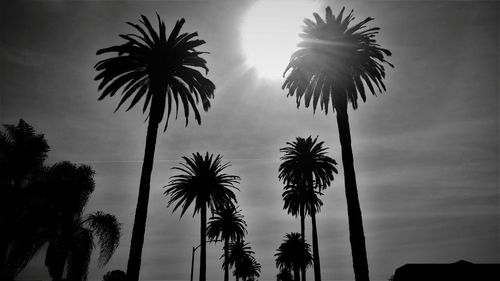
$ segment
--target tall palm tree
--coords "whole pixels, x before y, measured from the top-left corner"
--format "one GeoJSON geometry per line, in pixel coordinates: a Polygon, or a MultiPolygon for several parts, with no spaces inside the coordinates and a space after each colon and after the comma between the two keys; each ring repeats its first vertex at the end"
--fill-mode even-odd
{"type": "Polygon", "coordinates": [[[286,185],[285,191],[282,195],[284,202],[284,209],[287,209],[289,214],[290,213],[296,217],[299,212],[299,210],[306,215],[311,216],[313,250],[313,260],[315,281],[320,281],[321,277],[319,253],[316,218],[316,213],[318,213],[323,204],[319,197],[322,193],[312,188],[293,185],[286,185]]]}
{"type": "Polygon", "coordinates": [[[20,119],[17,125],[3,125],[4,130],[0,131],[0,179],[0,279],[7,280],[6,269],[7,259],[9,248],[13,238],[19,239],[18,234],[23,233],[26,227],[31,227],[36,220],[33,220],[31,215],[36,214],[33,210],[31,202],[29,202],[31,187],[43,170],[43,164],[46,159],[49,148],[43,134],[37,134],[32,126],[20,119]]]}
{"type": "Polygon", "coordinates": [[[312,256],[310,252],[310,245],[304,241],[299,233],[290,233],[285,235],[285,239],[278,249],[275,255],[276,266],[280,269],[289,270],[293,270],[293,276],[295,281],[300,281],[300,269],[309,266],[312,262],[312,256]]]}
{"type": "Polygon", "coordinates": [[[223,170],[227,168],[230,164],[229,163],[221,164],[222,156],[218,155],[215,157],[207,152],[204,157],[199,153],[193,153],[192,158],[182,157],[186,163],[180,163],[180,167],[172,168],[182,173],[171,177],[167,187],[169,187],[164,193],[169,199],[167,207],[175,203],[173,212],[181,206],[181,218],[194,200],[194,209],[193,216],[200,212],[201,219],[200,236],[201,240],[200,245],[200,281],[206,281],[206,248],[207,208],[213,211],[237,202],[235,195],[231,189],[237,189],[234,184],[239,183],[240,177],[223,173],[223,170]]]}
{"type": "MultiPolygon", "coordinates": [[[[228,260],[229,248],[229,242],[243,239],[247,232],[246,227],[246,223],[243,219],[243,217],[234,205],[230,204],[219,209],[215,209],[213,217],[209,219],[207,227],[207,237],[211,240],[218,240],[219,236],[224,242],[224,261],[228,260]]],[[[228,264],[224,262],[223,264],[224,272],[224,281],[229,281],[229,269],[228,264]]]]}
{"type": "Polygon", "coordinates": [[[133,95],[134,96],[127,110],[131,109],[144,97],[143,113],[149,107],[148,124],[144,157],[139,188],[139,192],[132,235],[127,271],[128,280],[137,281],[139,276],[150,189],[150,181],[153,164],[158,127],[166,112],[165,131],[172,109],[172,103],[175,103],[177,117],[179,105],[182,104],[187,127],[190,108],[192,108],[196,120],[200,125],[201,119],[196,105],[200,100],[206,112],[210,107],[209,99],[214,97],[215,85],[201,74],[198,69],[203,69],[208,73],[206,62],[200,55],[204,53],[195,49],[206,42],[202,40],[195,40],[197,33],[180,33],[181,28],[185,22],[184,18],[178,21],[170,34],[167,38],[165,25],[158,15],[158,32],[153,28],[149,20],[143,15],[140,24],[127,23],[135,28],[138,34],[128,34],[119,36],[126,41],[121,45],[114,46],[97,51],[97,55],[116,52],[116,56],[102,60],[95,65],[95,69],[100,72],[94,80],[101,80],[98,89],[103,91],[98,100],[114,95],[122,88],[122,97],[117,109],[133,95]]]}
{"type": "MultiPolygon", "coordinates": [[[[285,209],[294,216],[300,216],[301,222],[301,231],[302,237],[305,241],[305,221],[307,200],[302,194],[308,189],[313,189],[315,184],[321,188],[326,188],[334,178],[333,174],[338,172],[335,167],[336,161],[325,154],[328,148],[323,146],[323,141],[317,142],[317,136],[314,140],[310,135],[308,138],[297,137],[295,141],[291,142],[287,142],[287,146],[279,150],[285,154],[280,158],[282,161],[279,168],[279,179],[283,181],[287,186],[294,186],[299,188],[292,188],[282,194],[285,201],[285,209]]],[[[315,265],[315,280],[320,281],[320,276],[319,267],[315,265]]],[[[306,274],[304,268],[302,268],[302,280],[305,281],[306,274]]],[[[319,266],[319,259],[317,263],[319,266]]]]}
{"type": "Polygon", "coordinates": [[[383,58],[391,55],[390,51],[382,48],[376,43],[375,37],[378,32],[379,28],[366,28],[366,24],[374,19],[369,17],[359,23],[349,26],[354,19],[352,11],[344,17],[344,7],[337,16],[333,15],[331,8],[327,6],[325,20],[314,12],[315,22],[309,19],[304,20],[305,26],[301,35],[303,39],[298,45],[299,49],[291,57],[290,61],[285,70],[284,75],[289,72],[281,88],[289,90],[287,96],[296,96],[297,108],[300,104],[303,97],[306,108],[312,103],[314,112],[319,102],[321,109],[328,115],[328,108],[331,101],[333,110],[337,112],[337,122],[341,144],[349,222],[350,237],[355,277],[356,281],[365,281],[369,280],[368,266],[360,205],[358,197],[351,144],[351,140],[347,109],[349,101],[356,110],[358,103],[358,92],[364,102],[366,98],[363,81],[374,95],[374,83],[380,92],[386,89],[383,80],[385,76],[384,64],[392,65],[383,58]]]}

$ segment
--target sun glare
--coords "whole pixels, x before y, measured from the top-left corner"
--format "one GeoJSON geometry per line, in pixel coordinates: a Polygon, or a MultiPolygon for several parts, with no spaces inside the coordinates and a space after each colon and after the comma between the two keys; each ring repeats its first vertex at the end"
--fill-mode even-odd
{"type": "Polygon", "coordinates": [[[242,35],[242,49],[245,56],[245,62],[248,67],[255,67],[260,78],[277,79],[281,78],[289,60],[291,54],[296,50],[296,46],[299,41],[299,37],[303,24],[304,18],[310,18],[315,10],[315,2],[303,0],[299,0],[293,1],[261,0],[256,2],[252,5],[244,16],[241,33],[242,35]]]}

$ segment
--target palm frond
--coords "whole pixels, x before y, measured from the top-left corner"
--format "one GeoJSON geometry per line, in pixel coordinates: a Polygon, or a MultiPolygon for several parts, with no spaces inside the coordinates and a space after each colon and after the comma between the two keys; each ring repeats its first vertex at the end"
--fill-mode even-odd
{"type": "Polygon", "coordinates": [[[79,227],[74,231],[73,242],[71,245],[70,252],[68,258],[67,279],[74,281],[87,281],[88,269],[92,252],[94,247],[92,230],[83,227],[79,227]]]}
{"type": "Polygon", "coordinates": [[[85,220],[93,234],[97,237],[100,250],[99,258],[98,260],[99,266],[103,266],[108,263],[110,259],[119,245],[119,242],[121,234],[121,225],[115,216],[98,211],[94,213],[89,215],[85,220]]]}

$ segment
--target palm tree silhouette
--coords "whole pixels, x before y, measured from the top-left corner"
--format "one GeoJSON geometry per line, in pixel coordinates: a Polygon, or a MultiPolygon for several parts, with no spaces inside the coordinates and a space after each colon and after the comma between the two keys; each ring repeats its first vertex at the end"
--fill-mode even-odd
{"type": "Polygon", "coordinates": [[[200,55],[204,53],[195,49],[206,42],[202,40],[194,40],[198,33],[186,33],[180,34],[180,29],[185,22],[184,18],[178,21],[170,34],[167,38],[165,25],[158,15],[158,32],[153,28],[150,22],[146,17],[142,15],[141,25],[128,23],[140,33],[120,35],[126,42],[121,45],[114,46],[97,51],[97,55],[109,53],[118,53],[113,57],[104,59],[95,65],[95,69],[100,72],[94,80],[101,80],[98,89],[103,91],[99,100],[108,96],[112,96],[122,88],[122,97],[117,109],[134,94],[134,96],[127,110],[131,109],[144,97],[143,113],[149,107],[147,137],[139,189],[139,193],[132,235],[127,271],[128,281],[137,281],[139,276],[149,197],[150,181],[153,165],[158,126],[162,120],[166,111],[166,121],[164,130],[166,130],[173,103],[175,104],[177,118],[179,104],[183,105],[185,119],[187,127],[190,108],[193,110],[195,119],[200,125],[201,119],[196,105],[200,100],[206,112],[210,107],[209,99],[214,97],[215,85],[201,74],[197,69],[202,68],[208,73],[206,62],[200,55]]]}
{"type": "Polygon", "coordinates": [[[295,281],[300,281],[300,269],[309,266],[312,262],[312,256],[310,252],[310,245],[303,240],[300,233],[290,233],[285,235],[285,239],[279,247],[275,255],[276,266],[281,270],[293,270],[293,276],[295,281]]]}
{"type": "Polygon", "coordinates": [[[24,233],[28,228],[33,231],[34,222],[33,215],[39,213],[34,211],[30,199],[31,187],[43,171],[43,164],[46,159],[49,148],[43,134],[37,134],[32,126],[20,119],[17,125],[3,125],[4,130],[0,131],[0,169],[2,172],[0,176],[0,279],[7,280],[9,274],[6,271],[12,272],[13,268],[11,266],[5,267],[9,262],[7,256],[14,239],[19,242],[20,234],[24,233]]]}
{"type": "Polygon", "coordinates": [[[319,197],[322,193],[311,188],[292,185],[286,185],[285,191],[282,195],[284,202],[284,209],[287,209],[292,215],[297,216],[299,210],[303,210],[304,214],[311,216],[313,250],[313,260],[315,279],[317,281],[321,280],[320,262],[317,232],[316,215],[320,210],[320,209],[323,204],[319,197]]]}
{"type": "Polygon", "coordinates": [[[282,88],[288,90],[287,96],[295,95],[298,108],[303,97],[305,107],[309,107],[312,99],[313,111],[315,111],[319,102],[321,108],[327,115],[330,102],[337,113],[337,122],[341,144],[349,222],[350,237],[355,277],[356,281],[365,281],[369,280],[368,266],[360,205],[357,192],[347,108],[348,103],[352,103],[353,109],[357,108],[358,92],[364,102],[366,98],[363,81],[374,95],[374,83],[380,92],[386,89],[383,80],[385,76],[384,63],[393,66],[383,58],[391,55],[390,51],[382,48],[376,43],[375,37],[378,32],[378,27],[366,29],[366,23],[374,19],[369,17],[362,21],[349,27],[354,18],[352,11],[344,17],[344,7],[337,16],[333,15],[331,8],[327,6],[325,20],[314,12],[315,22],[309,19],[304,19],[305,27],[301,35],[303,39],[298,45],[299,49],[292,55],[289,63],[285,70],[284,75],[289,71],[282,88]]]}
{"type": "MultiPolygon", "coordinates": [[[[284,208],[291,214],[295,216],[300,216],[301,222],[301,231],[302,237],[305,241],[305,217],[308,213],[307,208],[310,203],[309,199],[314,199],[308,194],[314,194],[314,190],[307,194],[307,190],[312,190],[316,186],[322,189],[327,187],[333,179],[333,173],[337,173],[335,166],[337,164],[335,160],[327,156],[326,152],[328,148],[323,146],[324,142],[317,142],[317,136],[314,140],[310,135],[307,139],[299,137],[293,142],[287,142],[287,146],[279,150],[285,154],[280,158],[283,162],[279,166],[279,179],[283,181],[289,189],[283,193],[283,198],[285,203],[284,208]]],[[[316,281],[321,281],[318,250],[316,246],[314,268],[316,281]]],[[[302,280],[305,281],[305,268],[302,268],[302,280]]],[[[313,230],[313,235],[316,228],[314,214],[313,230]]],[[[317,240],[313,236],[313,244],[317,244],[317,240]]]]}
{"type": "Polygon", "coordinates": [[[66,161],[55,164],[48,169],[44,185],[45,191],[52,215],[48,236],[48,245],[45,262],[50,274],[54,281],[61,281],[66,267],[66,278],[70,280],[81,281],[87,280],[87,273],[91,255],[94,247],[94,241],[96,237],[100,248],[98,266],[104,266],[109,261],[119,244],[121,226],[115,216],[98,211],[87,215],[83,215],[84,210],[90,196],[94,189],[93,170],[87,165],[78,166],[66,161]]]}
{"type": "Polygon", "coordinates": [[[253,256],[246,256],[241,259],[241,261],[235,264],[235,268],[233,272],[233,273],[237,280],[241,279],[240,278],[244,281],[253,281],[260,277],[260,273],[261,267],[260,263],[257,262],[253,256]]]}
{"type": "Polygon", "coordinates": [[[279,273],[277,274],[276,279],[278,281],[293,281],[293,277],[290,271],[290,269],[281,269],[279,273]]]}
{"type": "MultiPolygon", "coordinates": [[[[224,253],[223,255],[224,261],[228,260],[229,248],[229,242],[231,241],[242,240],[247,232],[246,227],[246,223],[243,219],[243,217],[234,205],[230,204],[219,209],[215,209],[214,212],[213,217],[209,219],[207,227],[207,238],[211,240],[218,240],[219,236],[224,242],[224,253]]],[[[224,281],[229,281],[229,268],[227,263],[223,261],[224,275],[224,281]]]]}
{"type": "Polygon", "coordinates": [[[240,177],[226,174],[222,172],[230,165],[229,163],[221,164],[222,156],[218,155],[215,157],[207,152],[204,157],[199,153],[193,153],[192,158],[182,157],[186,163],[180,163],[180,167],[173,167],[182,174],[172,176],[167,186],[168,188],[164,193],[169,199],[167,207],[175,203],[173,212],[181,206],[181,218],[194,201],[194,209],[193,216],[199,212],[201,217],[200,238],[200,281],[206,281],[206,248],[207,208],[213,211],[237,202],[235,195],[231,188],[237,189],[234,184],[239,183],[240,177]]]}
{"type": "Polygon", "coordinates": [[[224,262],[224,266],[230,267],[234,267],[233,275],[234,275],[237,281],[241,278],[244,280],[253,279],[259,276],[261,266],[255,259],[253,255],[255,254],[251,249],[248,243],[241,239],[242,240],[238,240],[230,242],[228,246],[228,258],[224,262]]]}

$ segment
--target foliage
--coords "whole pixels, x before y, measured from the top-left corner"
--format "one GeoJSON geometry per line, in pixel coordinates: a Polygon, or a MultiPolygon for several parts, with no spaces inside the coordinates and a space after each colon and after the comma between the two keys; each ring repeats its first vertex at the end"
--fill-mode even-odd
{"type": "Polygon", "coordinates": [[[287,270],[289,271],[298,268],[302,268],[311,265],[312,261],[312,257],[309,244],[303,240],[300,233],[295,233],[291,232],[293,233],[286,234],[283,243],[279,247],[275,256],[276,266],[280,269],[287,270]]]}
{"type": "Polygon", "coordinates": [[[282,162],[279,167],[279,179],[286,184],[299,185],[307,185],[312,186],[314,182],[321,189],[326,188],[334,178],[332,173],[337,173],[335,166],[337,164],[335,160],[326,155],[326,152],[328,148],[323,146],[324,142],[323,141],[317,142],[317,136],[314,140],[310,135],[308,138],[297,137],[295,141],[286,143],[286,147],[279,149],[285,154],[280,159],[282,162]]]}
{"type": "Polygon", "coordinates": [[[199,153],[193,153],[192,158],[182,157],[186,163],[180,163],[181,166],[172,168],[182,173],[171,177],[168,186],[169,188],[164,192],[165,196],[169,197],[168,206],[175,204],[173,212],[181,206],[181,218],[193,201],[195,202],[193,216],[200,211],[201,208],[209,207],[210,210],[217,210],[236,202],[236,197],[231,189],[239,190],[233,185],[239,182],[240,178],[238,176],[221,173],[230,165],[229,163],[221,164],[222,156],[218,155],[215,157],[207,152],[204,157],[199,153]]]}
{"type": "Polygon", "coordinates": [[[101,60],[95,65],[95,69],[100,72],[94,80],[101,80],[98,89],[103,91],[99,99],[100,100],[108,96],[113,96],[122,88],[122,97],[115,111],[134,95],[135,95],[126,111],[133,107],[144,97],[143,113],[151,103],[149,118],[154,118],[155,122],[161,122],[166,108],[166,130],[172,109],[172,103],[175,103],[176,115],[177,119],[179,105],[182,104],[187,126],[190,108],[194,111],[196,121],[200,123],[201,119],[196,105],[200,100],[206,112],[210,107],[209,98],[213,98],[215,86],[211,81],[203,76],[196,68],[200,68],[208,72],[206,61],[199,56],[207,52],[196,51],[196,48],[204,44],[204,40],[194,39],[199,35],[195,33],[179,33],[185,22],[184,18],[177,21],[169,36],[167,38],[165,25],[158,15],[158,32],[154,29],[147,17],[141,16],[141,25],[128,22],[139,34],[125,34],[119,35],[126,43],[98,50],[97,55],[116,52],[117,56],[101,60]]]}
{"type": "Polygon", "coordinates": [[[315,111],[319,102],[321,108],[327,115],[329,105],[331,100],[332,108],[336,109],[350,101],[355,110],[357,107],[358,93],[364,102],[366,98],[363,82],[367,85],[371,93],[375,95],[374,85],[381,91],[386,89],[383,80],[385,74],[384,63],[391,64],[385,60],[384,56],[390,56],[391,52],[379,46],[374,38],[380,28],[376,27],[367,29],[366,24],[374,19],[369,17],[359,23],[349,26],[354,19],[352,11],[344,18],[344,7],[337,16],[333,15],[331,8],[327,6],[325,19],[314,13],[315,21],[308,19],[304,20],[305,26],[301,35],[302,41],[298,44],[299,50],[293,53],[289,63],[285,70],[284,75],[289,71],[282,88],[288,90],[287,96],[295,96],[298,108],[303,97],[305,107],[309,107],[312,99],[313,110],[315,111]]]}
{"type": "Polygon", "coordinates": [[[109,271],[103,276],[103,280],[101,281],[127,281],[126,273],[124,271],[120,270],[112,270],[114,271],[109,271]]]}
{"type": "Polygon", "coordinates": [[[232,204],[217,209],[215,209],[212,218],[209,219],[207,227],[207,238],[218,241],[219,237],[223,240],[227,240],[231,241],[240,240],[244,237],[247,232],[246,227],[246,223],[243,218],[239,210],[232,204]]]}

